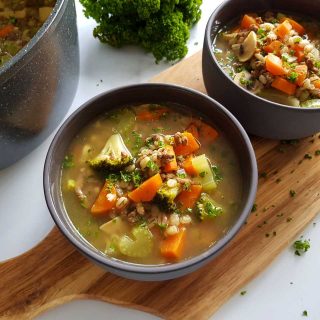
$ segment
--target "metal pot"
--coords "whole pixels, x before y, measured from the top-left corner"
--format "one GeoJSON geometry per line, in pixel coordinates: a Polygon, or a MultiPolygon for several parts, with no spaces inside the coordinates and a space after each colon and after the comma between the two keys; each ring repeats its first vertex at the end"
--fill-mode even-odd
{"type": "Polygon", "coordinates": [[[33,38],[22,50],[0,69],[0,169],[6,167],[15,162],[30,152],[36,147],[55,129],[66,114],[71,104],[77,87],[79,75],[79,52],[75,5],[73,0],[57,0],[56,4],[51,15],[33,38]]]}

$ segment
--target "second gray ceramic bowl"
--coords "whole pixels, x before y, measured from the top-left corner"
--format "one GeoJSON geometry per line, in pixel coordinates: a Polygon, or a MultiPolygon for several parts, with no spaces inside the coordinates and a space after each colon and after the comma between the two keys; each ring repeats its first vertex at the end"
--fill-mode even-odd
{"type": "Polygon", "coordinates": [[[219,30],[231,21],[245,13],[270,11],[281,12],[294,12],[299,15],[304,15],[320,19],[320,1],[308,0],[303,0],[303,6],[301,0],[271,0],[267,1],[263,0],[226,0],[212,14],[207,24],[205,35],[202,62],[202,71],[206,89],[209,95],[221,103],[233,113],[248,132],[255,135],[267,138],[278,139],[294,139],[306,137],[316,133],[320,131],[320,108],[296,108],[282,105],[259,97],[239,86],[227,75],[219,64],[212,50],[212,44],[219,30]]]}
{"type": "Polygon", "coordinates": [[[249,138],[237,120],[221,105],[207,96],[193,90],[177,86],[161,84],[141,84],[120,88],[101,94],[86,103],[70,116],[57,133],[48,151],[44,169],[44,188],[46,201],[50,212],[55,222],[61,231],[80,252],[95,263],[111,272],[124,277],[139,280],[164,280],[182,276],[195,270],[216,257],[241,228],[251,210],[255,197],[257,185],[257,169],[255,157],[249,138]],[[69,218],[64,206],[60,188],[61,166],[69,145],[80,130],[99,115],[109,110],[132,104],[159,103],[167,102],[189,107],[197,114],[203,116],[206,121],[213,124],[223,132],[232,145],[238,158],[243,179],[242,190],[242,197],[237,220],[226,235],[216,244],[201,254],[190,259],[176,263],[163,265],[142,265],[125,262],[105,255],[93,247],[79,235],[69,218]]]}
{"type": "Polygon", "coordinates": [[[41,143],[58,125],[68,111],[77,88],[79,72],[79,54],[75,4],[73,0],[57,0],[53,11],[45,23],[27,45],[22,49],[8,62],[0,68],[0,148],[1,152],[0,163],[0,169],[5,168],[25,156],[41,143]]]}

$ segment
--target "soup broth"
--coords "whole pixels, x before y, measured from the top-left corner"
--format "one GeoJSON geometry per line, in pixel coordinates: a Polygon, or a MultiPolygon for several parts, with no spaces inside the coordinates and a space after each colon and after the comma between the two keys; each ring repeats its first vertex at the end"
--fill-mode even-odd
{"type": "Polygon", "coordinates": [[[211,247],[226,234],[237,218],[241,195],[242,180],[238,160],[223,133],[207,124],[185,107],[162,105],[141,105],[126,107],[105,113],[89,124],[76,136],[70,146],[62,167],[61,190],[66,210],[75,228],[89,243],[107,255],[118,259],[141,264],[160,264],[183,260],[197,255],[211,247]],[[123,142],[132,156],[132,160],[120,169],[102,167],[95,161],[110,138],[115,139],[122,138],[123,142]],[[108,188],[105,195],[112,202],[113,188],[119,189],[114,192],[117,198],[109,208],[101,214],[98,203],[101,198],[101,189],[108,188]],[[156,183],[151,184],[141,193],[137,193],[147,182],[159,177],[160,181],[155,190],[157,194],[152,197],[149,193],[156,183]],[[177,191],[171,202],[160,197],[161,190],[165,187],[171,192],[177,191]],[[186,159],[191,158],[192,167],[185,166],[186,159]],[[195,141],[193,151],[188,147],[195,141]],[[173,153],[165,152],[174,149],[173,153]],[[127,251],[126,244],[130,247],[127,251]]]}

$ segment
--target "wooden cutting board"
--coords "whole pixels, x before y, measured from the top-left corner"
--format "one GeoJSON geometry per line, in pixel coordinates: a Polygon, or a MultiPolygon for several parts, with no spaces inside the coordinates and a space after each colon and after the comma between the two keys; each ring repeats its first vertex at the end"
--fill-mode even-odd
{"type": "MultiPolygon", "coordinates": [[[[257,199],[257,210],[252,213],[245,226],[222,254],[215,260],[196,272],[178,279],[162,282],[142,282],[127,280],[105,272],[91,263],[77,252],[65,239],[56,228],[37,246],[25,254],[0,264],[0,319],[31,319],[48,309],[71,300],[86,298],[98,299],[146,311],[167,319],[206,319],[234,294],[239,292],[247,283],[265,269],[282,250],[290,245],[320,210],[320,156],[315,156],[315,150],[320,149],[320,136],[316,135],[294,144],[282,144],[278,141],[267,140],[260,138],[252,138],[258,162],[259,172],[264,174],[260,177],[257,199]],[[290,196],[289,190],[295,190],[296,196],[290,196]],[[305,154],[312,154],[312,159],[304,158],[305,154]]],[[[193,56],[181,62],[157,76],[151,81],[180,84],[205,92],[201,74],[201,51],[193,56]]]]}

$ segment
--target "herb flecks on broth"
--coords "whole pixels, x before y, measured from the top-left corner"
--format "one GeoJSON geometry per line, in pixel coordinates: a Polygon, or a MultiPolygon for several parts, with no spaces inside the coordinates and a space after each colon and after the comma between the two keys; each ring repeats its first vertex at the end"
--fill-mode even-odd
{"type": "Polygon", "coordinates": [[[229,204],[239,202],[241,198],[241,180],[237,160],[229,143],[220,132],[191,113],[187,108],[172,107],[154,104],[123,108],[103,115],[80,132],[71,145],[62,165],[62,191],[66,209],[76,229],[94,246],[106,254],[122,260],[144,264],[165,263],[189,258],[202,252],[212,245],[227,232],[236,218],[237,207],[229,204]]]}
{"type": "Polygon", "coordinates": [[[232,79],[240,86],[266,99],[285,105],[308,108],[313,107],[320,107],[320,24],[317,20],[286,14],[268,12],[262,15],[254,14],[246,14],[236,23],[232,22],[220,31],[213,44],[213,50],[221,66],[232,79]]]}
{"type": "Polygon", "coordinates": [[[55,4],[56,0],[49,0],[29,1],[20,0],[16,1],[10,0],[1,0],[0,3],[0,67],[20,51],[31,39],[49,16],[55,4]]]}

